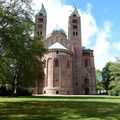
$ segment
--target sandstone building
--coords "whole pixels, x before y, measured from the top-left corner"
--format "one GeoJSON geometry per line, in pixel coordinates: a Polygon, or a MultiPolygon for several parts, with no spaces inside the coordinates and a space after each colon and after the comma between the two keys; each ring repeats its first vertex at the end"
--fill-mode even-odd
{"type": "Polygon", "coordinates": [[[76,8],[74,8],[74,10],[70,16],[69,15],[68,28],[68,37],[66,34],[64,30],[59,28],[54,29],[52,33],[48,36],[46,35],[47,23],[47,13],[43,5],[40,11],[36,14],[36,25],[35,34],[40,36],[42,37],[42,41],[44,44],[47,49],[48,47],[48,53],[44,56],[43,60],[45,61],[44,71],[45,75],[45,78],[43,82],[37,84],[35,91],[36,94],[63,94],[67,95],[69,94],[78,95],[82,94],[83,95],[92,94],[96,94],[96,85],[95,72],[94,59],[93,50],[87,49],[84,47],[82,47],[81,32],[81,19],[79,14],[76,8]]]}

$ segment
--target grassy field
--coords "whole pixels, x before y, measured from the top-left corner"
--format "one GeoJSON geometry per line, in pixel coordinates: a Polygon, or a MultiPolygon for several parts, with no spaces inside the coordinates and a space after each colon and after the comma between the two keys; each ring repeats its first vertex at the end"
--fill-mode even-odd
{"type": "Polygon", "coordinates": [[[0,97],[0,120],[120,120],[120,97],[100,96],[43,96],[39,97],[22,97],[16,98],[0,97]]]}

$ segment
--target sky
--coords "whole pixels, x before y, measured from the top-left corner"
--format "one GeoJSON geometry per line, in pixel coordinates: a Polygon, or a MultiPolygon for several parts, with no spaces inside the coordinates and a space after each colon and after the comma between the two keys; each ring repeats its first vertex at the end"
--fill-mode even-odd
{"type": "Polygon", "coordinates": [[[73,11],[73,7],[74,5],[77,9],[81,17],[82,40],[82,45],[86,47],[94,50],[94,54],[95,64],[96,69],[102,70],[106,63],[110,61],[115,61],[115,58],[120,56],[120,12],[119,14],[120,8],[120,0],[33,0],[33,7],[36,14],[41,8],[41,4],[43,3],[45,8],[47,12],[47,34],[50,34],[56,26],[65,30],[66,34],[68,33],[68,18],[72,11],[73,11]]]}

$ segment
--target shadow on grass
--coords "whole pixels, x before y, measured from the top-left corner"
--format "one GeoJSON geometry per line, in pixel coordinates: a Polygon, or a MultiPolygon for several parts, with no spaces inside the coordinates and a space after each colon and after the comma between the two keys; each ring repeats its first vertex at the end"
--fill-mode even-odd
{"type": "Polygon", "coordinates": [[[61,96],[57,95],[59,96],[32,96],[27,98],[41,98],[54,99],[120,99],[120,96],[109,96],[105,95],[101,96],[102,95],[98,95],[92,96],[94,95],[90,96],[89,95],[87,96],[68,96],[70,95],[66,96],[61,96]]]}
{"type": "Polygon", "coordinates": [[[49,101],[32,101],[12,102],[0,103],[0,120],[76,120],[89,119],[110,120],[114,119],[115,120],[119,120],[120,118],[120,104],[118,103],[111,103],[103,102],[105,103],[99,102],[87,101],[51,101],[47,100],[49,101]]]}

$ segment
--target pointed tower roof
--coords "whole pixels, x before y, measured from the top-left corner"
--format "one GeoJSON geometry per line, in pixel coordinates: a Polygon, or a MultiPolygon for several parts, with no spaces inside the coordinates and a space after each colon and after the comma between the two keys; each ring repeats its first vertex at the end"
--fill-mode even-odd
{"type": "Polygon", "coordinates": [[[39,12],[38,11],[39,16],[41,14],[44,16],[48,15],[47,14],[46,10],[45,9],[43,3],[42,6],[39,12]]]}
{"type": "Polygon", "coordinates": [[[75,16],[80,17],[80,16],[76,7],[74,6],[76,5],[73,5],[74,9],[70,16],[74,16],[73,17],[75,16]]]}

